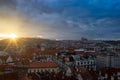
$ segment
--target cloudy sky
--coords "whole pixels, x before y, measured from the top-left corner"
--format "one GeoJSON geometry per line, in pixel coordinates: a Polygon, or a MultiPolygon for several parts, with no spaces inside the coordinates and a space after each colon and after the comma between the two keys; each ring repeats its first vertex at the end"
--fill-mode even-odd
{"type": "Polygon", "coordinates": [[[80,39],[81,37],[85,37],[91,39],[120,39],[120,0],[0,0],[0,34],[8,34],[12,33],[16,34],[20,36],[35,37],[40,37],[52,39],[80,39]]]}

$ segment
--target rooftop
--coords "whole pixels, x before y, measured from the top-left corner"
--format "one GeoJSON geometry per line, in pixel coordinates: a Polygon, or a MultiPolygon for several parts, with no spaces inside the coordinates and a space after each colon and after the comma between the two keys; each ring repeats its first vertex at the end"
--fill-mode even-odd
{"type": "Polygon", "coordinates": [[[30,64],[29,62],[29,67],[32,68],[55,68],[59,66],[54,62],[31,62],[30,64]]]}

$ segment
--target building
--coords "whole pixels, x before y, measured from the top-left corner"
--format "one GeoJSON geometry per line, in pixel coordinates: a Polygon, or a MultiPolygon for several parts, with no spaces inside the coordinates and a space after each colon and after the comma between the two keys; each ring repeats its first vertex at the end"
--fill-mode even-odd
{"type": "Polygon", "coordinates": [[[120,80],[120,69],[119,68],[115,68],[103,67],[105,68],[101,68],[99,72],[98,80],[120,80]]]}
{"type": "Polygon", "coordinates": [[[87,68],[91,70],[91,69],[96,70],[96,59],[94,57],[90,56],[84,57],[85,56],[76,55],[74,56],[73,56],[75,60],[75,66],[81,66],[87,68]]]}
{"type": "Polygon", "coordinates": [[[57,72],[59,69],[58,65],[54,62],[50,61],[52,62],[47,61],[49,62],[30,62],[28,66],[28,73],[37,72],[41,72],[48,71],[53,72],[51,71],[57,72]]]}
{"type": "Polygon", "coordinates": [[[98,55],[97,56],[96,61],[97,59],[97,67],[100,68],[105,67],[109,67],[120,68],[120,63],[119,65],[120,61],[120,54],[113,53],[109,52],[105,53],[102,53],[98,55]],[[101,64],[102,64],[102,65],[101,66],[101,64]]]}

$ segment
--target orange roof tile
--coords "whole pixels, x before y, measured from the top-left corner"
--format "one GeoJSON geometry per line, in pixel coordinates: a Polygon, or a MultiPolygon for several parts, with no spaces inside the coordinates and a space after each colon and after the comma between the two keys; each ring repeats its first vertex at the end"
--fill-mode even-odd
{"type": "Polygon", "coordinates": [[[96,52],[84,52],[76,51],[76,54],[80,55],[78,54],[85,55],[91,55],[96,56],[96,52]]]}
{"type": "Polygon", "coordinates": [[[120,72],[120,68],[115,68],[103,67],[105,68],[101,68],[102,73],[104,74],[108,72],[113,73],[115,73],[120,72]]]}
{"type": "Polygon", "coordinates": [[[59,66],[54,62],[31,62],[30,64],[29,62],[29,67],[32,68],[55,68],[59,66]]]}
{"type": "Polygon", "coordinates": [[[27,77],[24,77],[20,80],[31,80],[31,79],[27,77]]]}
{"type": "Polygon", "coordinates": [[[0,70],[2,70],[6,68],[13,68],[13,66],[12,65],[4,64],[2,65],[0,65],[0,70]]]}
{"type": "Polygon", "coordinates": [[[10,56],[0,56],[0,59],[3,60],[8,60],[6,59],[10,56]]]}

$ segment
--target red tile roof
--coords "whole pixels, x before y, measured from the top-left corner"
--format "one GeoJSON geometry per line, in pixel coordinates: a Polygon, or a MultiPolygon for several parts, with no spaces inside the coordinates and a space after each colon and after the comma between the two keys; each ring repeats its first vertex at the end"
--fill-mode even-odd
{"type": "Polygon", "coordinates": [[[42,54],[53,54],[57,53],[62,49],[47,49],[43,51],[39,50],[41,49],[33,48],[28,48],[24,54],[34,55],[32,54],[36,53],[37,55],[37,53],[42,54]]]}
{"type": "Polygon", "coordinates": [[[20,80],[31,80],[31,79],[27,77],[24,77],[20,80]]]}
{"type": "Polygon", "coordinates": [[[105,67],[101,69],[101,71],[103,74],[108,73],[110,74],[120,72],[120,68],[111,68],[107,67],[109,68],[105,67]]]}
{"type": "Polygon", "coordinates": [[[31,62],[30,64],[29,62],[29,67],[32,68],[55,68],[59,66],[54,62],[31,62]]]}
{"type": "Polygon", "coordinates": [[[0,74],[0,80],[18,80],[18,74],[15,72],[11,72],[13,73],[8,73],[0,74]]]}
{"type": "Polygon", "coordinates": [[[90,70],[89,72],[91,75],[93,79],[94,80],[98,80],[99,75],[98,75],[97,71],[90,70]]]}
{"type": "Polygon", "coordinates": [[[2,70],[6,68],[13,68],[13,66],[12,65],[4,64],[2,65],[0,65],[0,70],[2,70]]]}
{"type": "Polygon", "coordinates": [[[82,75],[83,80],[87,80],[88,78],[91,79],[92,79],[92,76],[90,74],[88,69],[84,67],[79,67],[81,66],[75,68],[78,70],[74,71],[76,70],[72,67],[70,67],[72,72],[72,73],[76,73],[79,74],[80,72],[81,77],[82,75]]]}
{"type": "Polygon", "coordinates": [[[91,55],[96,56],[96,52],[85,52],[75,51],[77,55],[91,55]]]}
{"type": "Polygon", "coordinates": [[[39,51],[40,54],[54,54],[60,52],[60,50],[55,49],[53,50],[49,50],[39,51]]]}
{"type": "Polygon", "coordinates": [[[8,60],[6,59],[10,56],[0,56],[0,59],[3,60],[8,60]]]}

